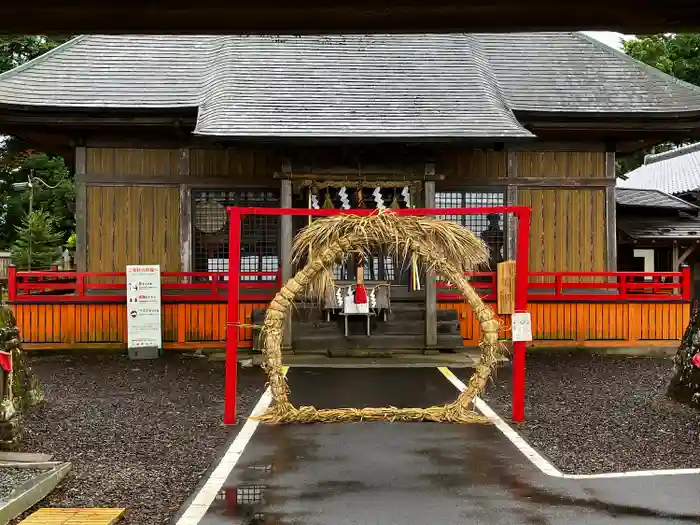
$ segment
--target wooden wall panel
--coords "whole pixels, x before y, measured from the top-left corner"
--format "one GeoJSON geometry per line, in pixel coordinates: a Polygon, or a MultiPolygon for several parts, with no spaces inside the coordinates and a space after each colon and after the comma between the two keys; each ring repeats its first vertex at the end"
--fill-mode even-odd
{"type": "Polygon", "coordinates": [[[447,151],[437,163],[436,170],[438,174],[445,175],[448,183],[468,183],[472,181],[499,179],[505,179],[507,175],[507,155],[505,151],[457,149],[447,151]]]}
{"type": "Polygon", "coordinates": [[[234,149],[190,149],[190,174],[193,179],[205,177],[222,177],[247,182],[252,182],[257,185],[271,183],[280,184],[273,178],[273,174],[281,170],[281,161],[273,154],[264,150],[234,149]]]}
{"type": "Polygon", "coordinates": [[[180,149],[150,149],[128,148],[87,148],[86,155],[87,159],[86,166],[86,173],[91,176],[104,176],[105,180],[109,181],[110,177],[117,175],[121,177],[132,175],[136,176],[159,177],[166,178],[178,176],[180,149]]]}
{"type": "Polygon", "coordinates": [[[518,204],[532,207],[530,259],[530,271],[606,271],[605,206],[605,189],[542,189],[520,188],[518,192],[518,204]]]}
{"type": "Polygon", "coordinates": [[[516,152],[517,166],[517,178],[567,179],[576,178],[593,179],[597,178],[605,179],[605,152],[599,152],[545,151],[540,152],[516,152]]]}
{"type": "Polygon", "coordinates": [[[161,264],[161,271],[180,271],[181,262],[179,241],[180,231],[179,189],[175,187],[147,186],[87,186],[87,271],[94,272],[124,271],[126,264],[161,264]]]}

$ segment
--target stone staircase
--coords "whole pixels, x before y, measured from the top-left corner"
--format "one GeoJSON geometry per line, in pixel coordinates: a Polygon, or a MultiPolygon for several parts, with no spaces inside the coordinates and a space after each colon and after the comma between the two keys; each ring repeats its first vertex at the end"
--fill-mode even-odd
{"type": "MultiPolygon", "coordinates": [[[[348,338],[344,334],[344,318],[340,315],[332,315],[329,321],[319,307],[303,304],[297,304],[292,316],[292,350],[297,354],[311,353],[338,356],[379,356],[394,353],[452,352],[463,350],[463,341],[461,336],[459,319],[457,310],[437,310],[437,318],[438,344],[433,348],[425,348],[425,307],[423,302],[408,302],[394,302],[385,319],[382,314],[371,317],[371,336],[366,336],[366,320],[364,316],[351,316],[348,320],[348,338]]],[[[256,310],[253,314],[253,324],[262,324],[265,310],[256,310]]],[[[260,350],[257,333],[254,348],[260,350]]]]}

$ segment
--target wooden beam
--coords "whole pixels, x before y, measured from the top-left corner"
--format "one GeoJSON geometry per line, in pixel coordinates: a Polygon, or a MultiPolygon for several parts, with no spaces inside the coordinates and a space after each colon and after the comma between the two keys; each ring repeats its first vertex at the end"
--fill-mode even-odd
{"type": "Polygon", "coordinates": [[[223,189],[243,187],[248,188],[279,188],[278,182],[271,175],[267,177],[248,178],[233,177],[229,175],[200,177],[189,175],[145,175],[129,174],[91,175],[87,174],[84,181],[93,186],[132,186],[137,185],[174,186],[185,184],[198,188],[204,188],[223,189]]]}
{"type": "Polygon", "coordinates": [[[495,0],[488,2],[441,0],[430,2],[415,0],[391,1],[380,4],[363,0],[331,0],[322,3],[306,0],[225,3],[206,0],[194,3],[176,0],[160,5],[153,2],[119,2],[111,0],[95,3],[38,0],[30,3],[3,2],[0,6],[5,32],[16,34],[179,34],[261,34],[396,33],[558,31],[574,31],[582,28],[599,31],[614,31],[626,34],[645,34],[695,31],[700,25],[700,10],[696,1],[678,0],[669,3],[649,0],[591,0],[582,10],[569,2],[495,0]]]}
{"type": "MultiPolygon", "coordinates": [[[[292,253],[293,225],[292,216],[288,215],[282,215],[280,222],[281,233],[280,244],[280,256],[283,284],[293,276],[292,253]]],[[[292,183],[291,179],[285,178],[280,181],[280,206],[283,208],[291,208],[293,196],[292,183]]],[[[290,349],[292,345],[292,330],[291,315],[288,315],[285,320],[282,349],[290,349]]]]}
{"type": "MultiPolygon", "coordinates": [[[[428,271],[425,278],[425,306],[426,310],[425,317],[425,338],[426,350],[429,351],[436,346],[438,342],[437,323],[436,277],[432,272],[428,271]]],[[[424,184],[424,208],[435,208],[435,182],[431,180],[426,180],[424,184]]],[[[425,167],[429,170],[428,165],[425,167]]]]}
{"type": "MultiPolygon", "coordinates": [[[[681,264],[684,264],[687,257],[695,251],[698,246],[697,242],[692,244],[682,253],[678,256],[677,261],[677,265],[674,269],[675,272],[677,269],[681,264]]],[[[677,243],[674,242],[674,245],[676,245],[676,251],[677,249],[677,243]]]]}
{"type": "Polygon", "coordinates": [[[574,141],[539,141],[535,141],[518,144],[512,144],[508,145],[508,151],[539,152],[547,151],[570,152],[605,152],[605,145],[603,142],[583,141],[576,142],[574,141]]]}
{"type": "Polygon", "coordinates": [[[615,181],[603,177],[597,178],[553,178],[549,179],[535,178],[525,178],[521,177],[516,179],[494,178],[471,178],[467,181],[461,183],[473,187],[502,187],[506,185],[511,185],[515,187],[536,188],[568,188],[572,189],[589,188],[603,188],[615,186],[615,181]]]}
{"type": "MultiPolygon", "coordinates": [[[[147,116],[135,110],[131,115],[101,114],[89,115],[83,112],[66,109],[60,114],[47,115],[48,111],[37,110],[30,113],[24,112],[20,113],[9,110],[0,111],[0,121],[5,125],[38,126],[49,126],[53,129],[70,127],[81,128],[103,128],[122,127],[126,132],[133,131],[133,127],[160,128],[182,128],[193,130],[196,123],[196,118],[182,115],[169,116],[166,114],[147,116]]],[[[193,114],[196,109],[192,109],[193,114]]]]}
{"type": "Polygon", "coordinates": [[[77,272],[83,272],[87,271],[87,217],[86,210],[87,206],[86,173],[87,158],[85,146],[78,146],[75,151],[75,203],[76,239],[75,264],[77,272]]]}
{"type": "MultiPolygon", "coordinates": [[[[181,271],[186,272],[192,271],[193,259],[192,232],[192,206],[191,187],[186,184],[180,184],[180,238],[181,260],[181,271]]],[[[180,176],[187,177],[190,171],[190,152],[189,148],[181,148],[180,153],[180,160],[178,172],[180,176]]]]}
{"type": "MultiPolygon", "coordinates": [[[[605,188],[605,220],[606,242],[606,253],[607,271],[617,271],[617,237],[616,214],[616,207],[615,186],[609,186],[605,188]]],[[[606,180],[615,182],[615,152],[607,152],[605,165],[606,171],[606,180]]]]}
{"type": "MultiPolygon", "coordinates": [[[[606,187],[615,187],[615,180],[611,180],[607,178],[554,178],[550,179],[532,178],[525,178],[521,177],[513,181],[513,184],[522,187],[522,186],[542,188],[583,188],[606,187]]],[[[492,180],[490,184],[497,185],[498,180],[492,180]]],[[[483,183],[487,185],[488,183],[483,183]]]]}

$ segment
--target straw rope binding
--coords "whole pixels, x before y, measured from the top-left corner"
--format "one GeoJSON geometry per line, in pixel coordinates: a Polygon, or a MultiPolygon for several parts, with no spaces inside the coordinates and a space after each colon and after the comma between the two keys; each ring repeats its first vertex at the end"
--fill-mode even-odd
{"type": "Polygon", "coordinates": [[[488,252],[483,242],[467,229],[453,222],[429,217],[402,216],[388,211],[368,216],[338,215],[314,221],[297,235],[294,242],[294,262],[309,260],[302,269],[284,285],[268,306],[262,331],[264,361],[263,368],[267,371],[273,402],[266,412],[256,418],[262,422],[276,424],[284,423],[343,422],[364,420],[449,422],[456,423],[485,423],[486,419],[474,411],[473,404],[474,398],[481,393],[505,348],[497,339],[500,323],[491,309],[479,298],[464,273],[488,262],[488,252]],[[462,294],[476,315],[482,330],[480,360],[464,391],[450,404],[420,408],[344,408],[319,410],[312,406],[294,407],[289,400],[289,390],[282,368],[282,351],[283,326],[296,298],[303,294],[322,300],[333,288],[331,269],[334,263],[352,253],[366,254],[375,246],[382,246],[394,255],[405,259],[414,255],[431,271],[452,283],[462,294]],[[312,247],[314,256],[307,259],[312,247]]]}

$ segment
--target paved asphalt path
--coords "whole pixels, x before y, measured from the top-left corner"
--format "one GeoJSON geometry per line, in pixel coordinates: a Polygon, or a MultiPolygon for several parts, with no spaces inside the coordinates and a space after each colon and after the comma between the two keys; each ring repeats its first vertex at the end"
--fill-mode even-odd
{"type": "MultiPolygon", "coordinates": [[[[700,523],[700,476],[663,476],[630,478],[572,480],[550,477],[540,472],[494,426],[420,423],[370,423],[259,426],[219,495],[202,520],[201,525],[398,525],[507,524],[542,525],[549,524],[624,525],[681,524],[700,523]]],[[[288,372],[293,404],[312,404],[319,408],[354,406],[426,406],[452,401],[458,392],[436,368],[334,369],[323,368],[293,369],[288,372]]]]}

